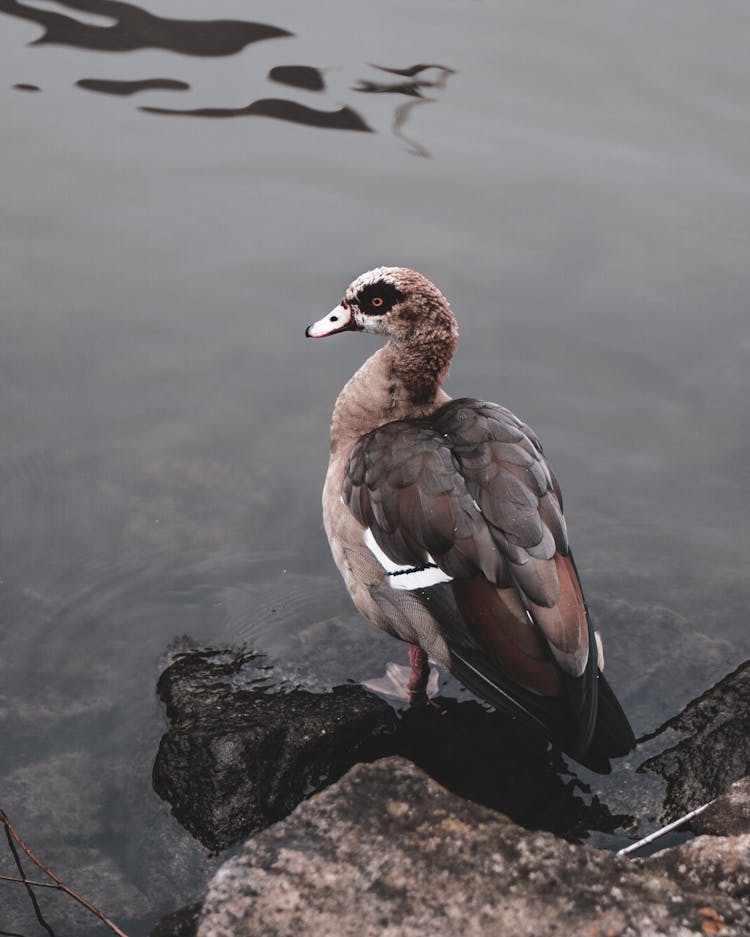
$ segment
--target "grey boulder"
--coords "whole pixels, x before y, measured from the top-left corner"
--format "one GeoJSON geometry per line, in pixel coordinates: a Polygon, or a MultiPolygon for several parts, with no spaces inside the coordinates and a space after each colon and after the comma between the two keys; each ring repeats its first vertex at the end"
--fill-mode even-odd
{"type": "Polygon", "coordinates": [[[257,835],[220,868],[207,889],[197,937],[282,937],[294,935],[353,937],[487,937],[536,937],[541,934],[588,934],[594,937],[684,937],[709,934],[736,937],[750,933],[750,835],[700,837],[645,859],[617,858],[611,853],[572,844],[546,833],[526,831],[500,814],[449,793],[410,762],[394,756],[352,768],[340,781],[299,806],[289,817],[257,835]]]}

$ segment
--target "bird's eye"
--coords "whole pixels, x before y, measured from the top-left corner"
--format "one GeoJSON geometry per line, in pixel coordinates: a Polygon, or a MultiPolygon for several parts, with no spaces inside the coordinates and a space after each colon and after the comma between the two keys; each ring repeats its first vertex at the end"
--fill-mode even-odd
{"type": "Polygon", "coordinates": [[[371,305],[376,308],[380,308],[383,304],[383,300],[381,297],[375,296],[371,301],[371,305]]]}

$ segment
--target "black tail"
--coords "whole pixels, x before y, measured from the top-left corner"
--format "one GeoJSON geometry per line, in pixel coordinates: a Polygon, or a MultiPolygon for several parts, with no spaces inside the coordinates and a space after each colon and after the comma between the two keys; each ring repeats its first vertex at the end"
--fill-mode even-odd
{"type": "Polygon", "coordinates": [[[585,750],[580,748],[580,735],[574,722],[575,732],[571,733],[571,718],[570,703],[563,697],[547,697],[532,693],[513,684],[498,670],[489,675],[486,658],[475,662],[482,667],[472,665],[471,652],[466,653],[462,648],[461,652],[451,651],[451,671],[473,693],[499,709],[517,718],[536,732],[543,735],[564,752],[586,767],[598,773],[606,774],[611,771],[610,759],[628,754],[635,745],[636,740],[630,724],[606,678],[598,671],[595,684],[597,700],[594,727],[585,750]]]}
{"type": "Polygon", "coordinates": [[[597,679],[598,699],[597,716],[593,735],[587,751],[583,757],[574,756],[583,764],[600,773],[608,773],[611,769],[609,758],[625,756],[634,748],[636,741],[632,728],[617,698],[603,674],[599,670],[597,679]]]}
{"type": "Polygon", "coordinates": [[[449,669],[468,689],[487,702],[521,721],[578,762],[596,772],[604,774],[611,772],[610,758],[626,755],[635,746],[635,738],[627,718],[608,683],[597,667],[595,634],[587,611],[590,653],[584,673],[579,678],[563,674],[566,692],[559,696],[546,696],[521,686],[504,672],[501,665],[482,650],[462,642],[450,640],[451,633],[460,634],[461,629],[455,626],[453,620],[457,614],[451,593],[447,593],[444,586],[438,585],[412,594],[421,600],[430,614],[441,623],[451,659],[449,669]]]}

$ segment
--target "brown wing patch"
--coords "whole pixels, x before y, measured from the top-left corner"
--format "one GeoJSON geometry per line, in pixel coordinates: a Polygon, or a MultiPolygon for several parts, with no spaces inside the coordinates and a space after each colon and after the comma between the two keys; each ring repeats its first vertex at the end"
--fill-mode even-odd
{"type": "Polygon", "coordinates": [[[428,418],[387,423],[361,439],[353,448],[342,496],[359,522],[370,529],[380,548],[398,564],[421,566],[431,559],[454,580],[455,597],[473,635],[514,679],[538,692],[550,693],[559,691],[556,663],[565,673],[576,676],[584,672],[588,656],[588,629],[584,602],[573,565],[568,556],[568,542],[557,483],[531,430],[504,407],[465,398],[449,402],[428,418]],[[539,627],[535,630],[526,619],[526,607],[539,627]],[[490,581],[479,586],[478,572],[490,581]]]}
{"type": "Polygon", "coordinates": [[[558,696],[562,691],[561,674],[551,658],[547,645],[537,629],[528,619],[524,609],[514,589],[498,590],[481,575],[469,580],[455,580],[451,585],[458,608],[473,637],[482,648],[514,682],[534,692],[549,696],[558,696]]]}
{"type": "Polygon", "coordinates": [[[530,603],[531,613],[549,642],[553,655],[564,671],[572,676],[580,676],[585,670],[589,653],[588,625],[584,601],[577,575],[570,557],[557,555],[554,560],[556,568],[560,594],[558,602],[550,608],[530,603]]]}

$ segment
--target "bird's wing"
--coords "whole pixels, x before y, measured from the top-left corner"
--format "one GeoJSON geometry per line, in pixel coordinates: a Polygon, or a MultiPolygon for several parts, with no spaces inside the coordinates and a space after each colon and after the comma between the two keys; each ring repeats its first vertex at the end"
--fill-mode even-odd
{"type": "Polygon", "coordinates": [[[593,635],[568,543],[558,487],[535,435],[508,410],[492,403],[463,399],[449,402],[427,418],[391,422],[362,437],[352,449],[342,491],[344,502],[365,530],[365,540],[385,570],[386,581],[379,600],[413,608],[416,595],[439,591],[444,599],[432,602],[430,613],[439,620],[459,677],[482,696],[493,697],[481,688],[484,680],[517,697],[567,697],[572,707],[578,747],[585,748],[590,741],[596,717],[596,653],[590,654],[593,635]],[[410,590],[405,581],[417,570],[423,574],[410,590]],[[397,596],[397,591],[411,591],[411,598],[397,596]]]}

